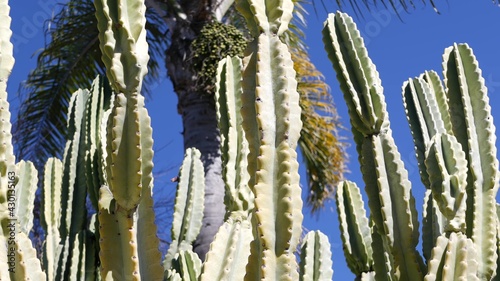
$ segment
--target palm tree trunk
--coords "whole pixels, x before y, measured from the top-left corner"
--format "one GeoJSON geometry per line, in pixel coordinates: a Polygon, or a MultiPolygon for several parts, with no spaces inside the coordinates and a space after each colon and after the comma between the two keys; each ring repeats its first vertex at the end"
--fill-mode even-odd
{"type": "Polygon", "coordinates": [[[205,17],[198,17],[194,20],[188,21],[177,21],[172,32],[171,43],[167,52],[166,65],[168,72],[178,98],[178,110],[182,117],[184,129],[184,148],[195,147],[202,153],[201,159],[205,168],[205,208],[202,229],[194,244],[194,250],[203,261],[216,232],[223,223],[225,211],[224,202],[224,183],[222,179],[222,162],[219,148],[220,144],[220,137],[216,117],[214,96],[200,88],[196,73],[190,66],[190,46],[209,16],[205,17]]]}

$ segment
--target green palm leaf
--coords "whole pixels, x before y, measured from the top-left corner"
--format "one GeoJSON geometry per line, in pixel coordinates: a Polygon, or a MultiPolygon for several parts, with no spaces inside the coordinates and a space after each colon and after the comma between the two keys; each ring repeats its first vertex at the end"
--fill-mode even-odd
{"type": "MultiPolygon", "coordinates": [[[[64,147],[66,126],[66,114],[69,100],[73,92],[80,88],[88,88],[97,74],[104,74],[104,66],[101,60],[101,53],[99,46],[97,24],[93,0],[72,0],[64,4],[50,23],[49,29],[50,41],[38,56],[37,66],[30,74],[21,91],[25,98],[18,113],[17,121],[14,125],[14,142],[16,146],[17,157],[33,161],[39,168],[49,156],[61,156],[64,147]]],[[[166,27],[157,15],[149,12],[147,25],[151,59],[149,63],[150,74],[145,85],[155,85],[150,81],[158,77],[159,69],[158,61],[162,62],[166,43],[164,39],[166,27]]]]}

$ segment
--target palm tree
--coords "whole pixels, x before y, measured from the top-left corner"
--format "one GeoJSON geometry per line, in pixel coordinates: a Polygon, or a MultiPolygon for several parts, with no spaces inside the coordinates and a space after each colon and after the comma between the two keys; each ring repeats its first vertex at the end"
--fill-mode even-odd
{"type": "MultiPolygon", "coordinates": [[[[220,142],[216,119],[214,101],[207,83],[200,83],[200,73],[193,65],[193,50],[190,46],[200,35],[204,27],[214,22],[227,21],[241,26],[241,19],[234,10],[233,0],[146,0],[148,21],[147,25],[150,56],[148,79],[157,79],[159,63],[164,62],[178,98],[178,110],[182,117],[184,129],[183,135],[185,148],[196,147],[201,151],[206,175],[206,209],[203,221],[203,228],[193,249],[203,258],[214,235],[222,223],[225,211],[221,208],[224,195],[224,187],[221,175],[222,169],[219,148],[220,142]]],[[[101,55],[98,44],[98,34],[92,0],[70,0],[61,7],[51,22],[53,28],[49,29],[51,40],[39,55],[37,67],[29,76],[23,90],[27,97],[20,109],[14,128],[14,136],[18,158],[33,160],[39,168],[50,155],[61,156],[65,133],[65,124],[67,105],[72,92],[81,87],[86,88],[97,74],[104,74],[104,67],[100,59],[101,55]]],[[[310,193],[308,201],[314,210],[318,209],[326,199],[330,198],[335,185],[342,176],[345,156],[342,142],[338,140],[336,131],[339,126],[326,86],[321,75],[309,61],[306,48],[301,42],[300,28],[296,26],[295,31],[287,35],[296,64],[304,125],[299,145],[304,156],[307,168],[310,193]]],[[[405,8],[414,3],[410,0],[387,1],[381,0],[381,4],[394,6],[400,2],[405,8]]],[[[358,2],[368,6],[371,2],[349,0],[352,6],[357,7],[358,2]]],[[[296,10],[298,15],[303,12],[299,3],[296,10]]],[[[335,0],[340,7],[340,0],[335,0]]]]}

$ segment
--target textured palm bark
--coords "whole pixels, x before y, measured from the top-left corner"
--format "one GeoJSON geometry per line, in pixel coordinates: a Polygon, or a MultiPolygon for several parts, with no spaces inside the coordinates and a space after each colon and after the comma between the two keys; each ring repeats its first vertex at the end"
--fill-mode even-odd
{"type": "Polygon", "coordinates": [[[204,90],[198,81],[197,75],[190,66],[190,59],[191,55],[190,46],[192,42],[197,36],[204,25],[210,18],[210,1],[181,1],[181,6],[186,15],[186,19],[177,18],[173,27],[170,31],[172,32],[170,47],[167,51],[167,57],[166,66],[175,91],[178,97],[178,111],[182,117],[184,129],[184,148],[195,147],[202,153],[201,159],[205,168],[205,182],[206,186],[205,197],[205,208],[202,229],[194,245],[194,250],[203,261],[216,232],[223,222],[225,212],[224,199],[224,184],[222,177],[221,155],[219,150],[220,142],[219,131],[217,127],[216,113],[213,95],[204,90]]]}

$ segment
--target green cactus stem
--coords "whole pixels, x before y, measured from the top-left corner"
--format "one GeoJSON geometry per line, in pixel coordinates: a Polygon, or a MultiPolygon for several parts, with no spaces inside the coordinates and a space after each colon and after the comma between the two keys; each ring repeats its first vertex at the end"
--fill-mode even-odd
{"type": "Polygon", "coordinates": [[[373,217],[385,243],[392,250],[388,251],[395,254],[395,261],[403,279],[412,280],[422,275],[423,269],[423,263],[414,248],[418,242],[418,225],[413,197],[410,192],[410,184],[407,178],[407,174],[392,138],[380,81],[374,66],[368,56],[361,39],[355,25],[347,15],[338,12],[335,16],[330,15],[325,25],[324,34],[324,40],[326,48],[337,72],[337,77],[339,81],[349,108],[353,129],[364,136],[362,142],[358,140],[358,148],[362,153],[362,169],[373,217]],[[404,242],[394,237],[413,237],[404,242]]]}
{"type": "Polygon", "coordinates": [[[293,12],[293,4],[292,0],[280,1],[269,1],[242,0],[236,2],[237,8],[245,18],[251,33],[254,38],[247,48],[243,62],[242,105],[243,126],[249,145],[248,168],[250,176],[249,185],[255,195],[253,220],[255,240],[251,243],[251,254],[247,268],[246,280],[298,280],[297,263],[293,253],[298,245],[303,217],[301,212],[302,206],[300,191],[297,156],[295,151],[301,128],[299,97],[291,56],[286,45],[278,38],[287,28],[293,12]]]}
{"type": "Polygon", "coordinates": [[[460,233],[451,232],[449,237],[441,236],[437,239],[436,244],[432,251],[432,255],[428,265],[429,269],[427,274],[424,279],[425,281],[444,280],[482,280],[477,277],[478,263],[475,259],[476,255],[474,245],[471,239],[467,238],[464,234],[460,233]]]}
{"type": "Polygon", "coordinates": [[[245,276],[245,269],[250,253],[250,243],[253,239],[252,228],[250,221],[245,219],[241,221],[235,220],[230,216],[220,228],[215,237],[207,254],[205,263],[203,265],[203,272],[200,278],[201,281],[222,280],[242,280],[245,276]]]}
{"type": "Polygon", "coordinates": [[[135,93],[140,93],[144,76],[147,74],[147,63],[149,59],[145,25],[146,21],[145,14],[146,9],[144,1],[110,0],[98,0],[94,2],[96,9],[96,15],[98,22],[100,48],[102,52],[102,59],[106,69],[107,76],[115,92],[120,93],[124,93],[128,96],[135,93]]]}
{"type": "Polygon", "coordinates": [[[373,264],[373,258],[372,239],[371,235],[372,229],[370,228],[360,191],[356,184],[348,181],[344,181],[339,184],[336,194],[337,210],[340,225],[344,254],[346,258],[347,264],[352,272],[357,276],[361,276],[362,272],[370,272],[373,264]]]}
{"type": "Polygon", "coordinates": [[[423,214],[422,237],[422,249],[423,255],[427,263],[431,257],[431,253],[432,249],[436,243],[437,238],[444,232],[444,227],[447,223],[447,219],[443,215],[439,209],[438,204],[433,197],[431,190],[426,190],[424,197],[423,214]]]}
{"type": "Polygon", "coordinates": [[[94,79],[90,92],[90,95],[86,105],[83,123],[85,127],[82,132],[84,141],[81,142],[85,151],[85,166],[86,164],[85,174],[87,189],[90,200],[96,210],[98,209],[99,189],[102,185],[106,183],[103,164],[105,157],[103,147],[106,138],[101,137],[102,131],[106,132],[101,126],[103,120],[107,120],[105,113],[109,110],[112,103],[112,92],[108,81],[105,77],[99,76],[94,79]]]}
{"type": "Polygon", "coordinates": [[[486,87],[476,59],[470,47],[466,44],[457,44],[446,49],[443,58],[443,66],[450,111],[454,114],[451,120],[454,134],[466,155],[468,163],[467,188],[467,209],[472,211],[466,213],[467,229],[467,237],[471,238],[475,245],[478,256],[479,267],[478,272],[480,278],[489,279],[495,273],[497,256],[496,251],[496,229],[495,196],[498,190],[499,178],[499,164],[496,158],[497,150],[495,145],[496,139],[494,125],[486,87]]]}
{"type": "Polygon", "coordinates": [[[59,227],[61,223],[61,213],[62,213],[60,201],[61,196],[62,176],[63,166],[61,161],[56,158],[49,158],[45,165],[44,176],[44,182],[42,192],[43,196],[42,205],[43,212],[41,216],[41,223],[46,235],[43,250],[43,259],[44,269],[47,274],[48,280],[55,280],[57,265],[59,260],[60,250],[59,242],[61,238],[59,230],[59,227]]]}
{"type": "Polygon", "coordinates": [[[204,172],[203,164],[200,159],[201,153],[195,148],[188,148],[185,153],[184,160],[179,173],[179,182],[177,188],[171,233],[172,241],[164,261],[163,265],[166,271],[172,267],[172,261],[179,252],[185,250],[192,250],[192,244],[198,235],[201,229],[203,216],[205,188],[204,179],[204,172]]]}
{"type": "Polygon", "coordinates": [[[228,211],[228,215],[240,216],[247,219],[253,208],[253,194],[248,185],[250,176],[247,169],[248,163],[248,145],[242,125],[243,121],[240,109],[242,107],[241,96],[242,92],[241,83],[241,77],[242,61],[237,57],[231,58],[227,57],[220,62],[217,70],[215,98],[216,98],[216,108],[219,127],[221,134],[221,148],[223,163],[223,177],[226,184],[226,197],[225,202],[228,211]]]}
{"type": "Polygon", "coordinates": [[[301,249],[300,272],[300,281],[308,280],[315,281],[332,280],[333,274],[330,245],[327,236],[319,231],[311,231],[304,237],[301,249]]]}
{"type": "Polygon", "coordinates": [[[323,32],[325,47],[336,71],[349,111],[357,148],[360,154],[361,168],[366,186],[372,218],[382,239],[386,253],[390,253],[389,260],[394,261],[393,272],[388,275],[395,274],[400,280],[422,280],[425,268],[422,258],[415,248],[418,243],[418,225],[417,214],[408,175],[393,139],[383,94],[383,90],[378,73],[368,55],[359,32],[351,18],[345,14],[339,12],[328,16],[323,32]]]}

